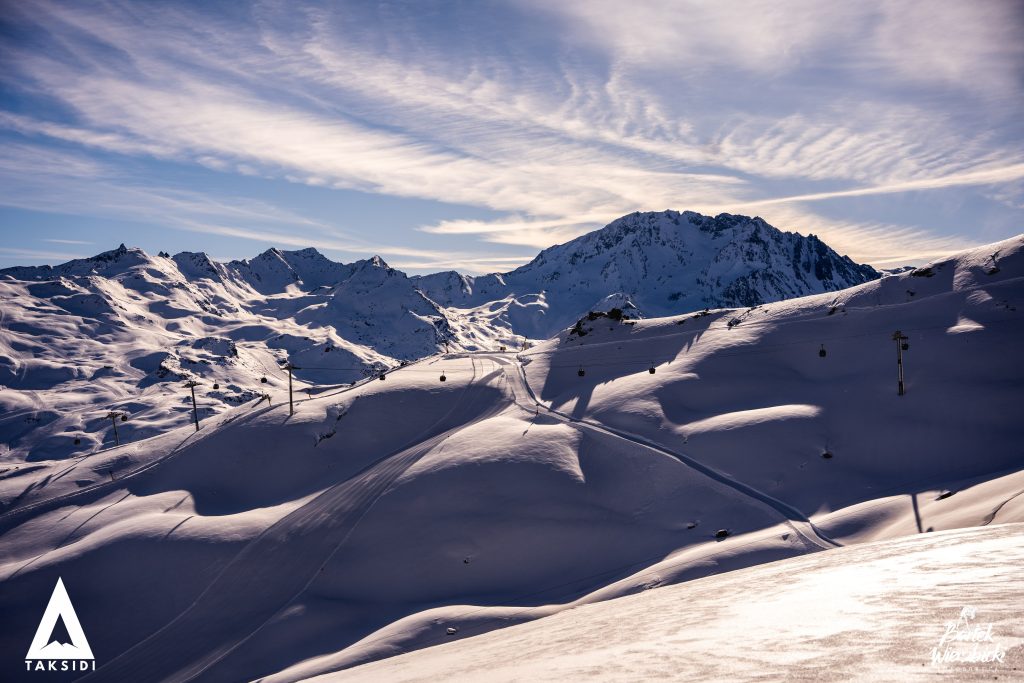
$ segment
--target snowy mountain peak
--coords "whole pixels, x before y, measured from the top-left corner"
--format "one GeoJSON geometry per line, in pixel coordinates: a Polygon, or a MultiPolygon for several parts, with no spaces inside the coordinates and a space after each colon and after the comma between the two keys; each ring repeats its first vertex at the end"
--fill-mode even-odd
{"type": "Polygon", "coordinates": [[[548,336],[569,325],[596,303],[613,294],[636,305],[641,316],[662,316],[705,308],[749,306],[783,299],[845,288],[880,277],[876,270],[835,253],[816,237],[780,231],[760,218],[722,213],[712,217],[689,211],[637,212],[621,217],[601,229],[544,250],[529,263],[509,273],[460,279],[449,272],[418,278],[418,286],[429,297],[442,304],[461,307],[481,307],[489,302],[510,297],[532,301],[542,294],[546,305],[521,318],[516,333],[539,338],[548,336]]]}
{"type": "Polygon", "coordinates": [[[219,278],[221,273],[217,263],[212,260],[205,252],[181,252],[171,257],[177,266],[179,270],[187,279],[208,278],[219,278]]]}
{"type": "Polygon", "coordinates": [[[440,301],[450,302],[462,300],[472,295],[474,278],[463,275],[454,270],[450,270],[424,276],[415,276],[411,278],[422,291],[429,296],[437,296],[440,301]]]}
{"type": "Polygon", "coordinates": [[[348,277],[352,267],[329,260],[313,247],[295,251],[284,251],[277,248],[270,248],[253,259],[234,261],[227,264],[227,268],[257,291],[264,294],[281,293],[292,287],[308,291],[318,287],[334,285],[348,277]]]}
{"type": "Polygon", "coordinates": [[[283,260],[282,251],[275,247],[272,247],[258,255],[254,260],[283,260]]]}
{"type": "Polygon", "coordinates": [[[286,252],[277,252],[282,254],[286,254],[293,259],[308,259],[320,261],[329,259],[312,246],[298,250],[286,252]]]}
{"type": "Polygon", "coordinates": [[[350,265],[354,272],[366,270],[371,271],[397,272],[379,256],[375,255],[367,259],[362,259],[354,262],[350,265]]]}
{"type": "Polygon", "coordinates": [[[379,256],[375,256],[368,259],[363,259],[348,265],[348,271],[343,279],[339,280],[339,284],[343,286],[353,283],[359,283],[363,287],[376,285],[384,282],[389,278],[399,277],[411,286],[411,282],[405,274],[392,268],[379,256]]]}

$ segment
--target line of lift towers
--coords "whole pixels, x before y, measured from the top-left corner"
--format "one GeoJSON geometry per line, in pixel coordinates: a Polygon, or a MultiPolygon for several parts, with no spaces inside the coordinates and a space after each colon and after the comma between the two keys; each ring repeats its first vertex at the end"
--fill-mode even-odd
{"type": "MultiPolygon", "coordinates": [[[[903,334],[901,330],[897,330],[891,335],[896,344],[898,376],[898,387],[897,392],[899,396],[905,395],[903,353],[909,349],[909,337],[903,334]]],[[[195,390],[201,383],[194,379],[190,379],[182,386],[190,390],[195,431],[199,432],[200,426],[195,390]]],[[[293,381],[293,371],[303,369],[289,361],[281,367],[288,373],[289,414],[294,416],[293,381]]],[[[122,411],[112,410],[106,416],[112,423],[115,446],[120,446],[117,421],[127,422],[128,414],[122,411]]],[[[827,357],[827,351],[824,344],[821,344],[818,354],[821,359],[827,357]]],[[[584,366],[580,365],[576,375],[583,378],[586,373],[584,366]]],[[[443,370],[438,381],[445,382],[447,378],[443,370]]],[[[377,378],[382,381],[386,379],[386,373],[382,371],[377,378]]],[[[656,370],[653,364],[648,369],[649,374],[655,374],[656,370]]],[[[265,384],[269,381],[264,375],[260,381],[265,384]]],[[[213,390],[219,389],[219,383],[213,383],[213,390]]],[[[269,400],[269,394],[265,394],[261,400],[269,400]]],[[[445,354],[449,352],[448,346],[446,342],[445,347],[445,354]]],[[[75,445],[79,444],[81,439],[75,438],[75,445]]],[[[501,346],[499,351],[505,351],[507,347],[501,346]]]]}

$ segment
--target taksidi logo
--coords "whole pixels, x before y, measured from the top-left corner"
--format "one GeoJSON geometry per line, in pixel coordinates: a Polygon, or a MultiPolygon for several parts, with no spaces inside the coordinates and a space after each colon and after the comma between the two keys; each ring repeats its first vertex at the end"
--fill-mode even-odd
{"type": "Polygon", "coordinates": [[[95,659],[66,589],[61,578],[59,577],[42,617],[25,659],[27,671],[84,671],[95,670],[95,659]]]}

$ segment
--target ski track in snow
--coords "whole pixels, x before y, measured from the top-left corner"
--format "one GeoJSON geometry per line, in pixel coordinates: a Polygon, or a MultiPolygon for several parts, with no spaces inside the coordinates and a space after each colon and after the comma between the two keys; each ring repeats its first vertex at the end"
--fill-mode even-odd
{"type": "MultiPolygon", "coordinates": [[[[248,544],[185,612],[161,630],[83,679],[88,681],[155,680],[193,680],[259,631],[262,626],[292,603],[310,584],[381,495],[399,476],[424,455],[469,423],[461,422],[439,434],[422,437],[400,451],[384,457],[355,476],[329,488],[315,498],[273,525],[248,544]],[[250,582],[269,588],[273,591],[258,604],[247,601],[250,582]],[[259,581],[259,567],[268,567],[273,581],[259,581]],[[281,580],[282,565],[288,568],[283,574],[288,580],[281,580]]],[[[463,392],[463,397],[434,428],[439,428],[448,422],[461,406],[475,379],[476,372],[463,392]]],[[[485,413],[472,421],[484,421],[491,413],[485,413]]]]}
{"type": "MultiPolygon", "coordinates": [[[[782,516],[792,529],[812,544],[824,550],[843,546],[824,534],[800,511],[785,503],[691,458],[643,437],[619,430],[584,419],[575,418],[540,401],[530,386],[522,364],[515,363],[516,370],[505,374],[509,382],[513,402],[528,414],[534,414],[529,406],[519,400],[512,383],[522,389],[532,404],[543,409],[549,414],[574,427],[585,429],[630,442],[636,445],[671,457],[690,468],[750,498],[766,505],[782,516]]],[[[513,364],[500,355],[480,354],[485,358],[506,369],[513,364]]]]}
{"type": "MultiPolygon", "coordinates": [[[[188,431],[187,435],[166,454],[112,480],[80,489],[71,493],[22,505],[16,499],[0,517],[0,533],[24,517],[80,500],[94,497],[98,494],[120,489],[125,481],[159,467],[172,459],[200,433],[188,426],[179,428],[178,431],[188,431]]],[[[253,419],[271,410],[274,406],[260,407],[262,400],[253,408],[240,407],[221,415],[206,423],[203,428],[211,431],[240,419],[253,419]]],[[[139,441],[105,449],[77,458],[73,464],[57,473],[50,481],[56,481],[72,471],[85,461],[107,453],[138,447],[139,441]]],[[[378,379],[377,375],[347,386],[330,393],[318,394],[315,398],[297,399],[293,402],[297,405],[307,401],[334,397],[357,389],[378,379]]],[[[434,357],[427,357],[410,363],[402,367],[409,367],[423,363],[430,364],[438,359],[434,357]]]]}
{"type": "Polygon", "coordinates": [[[554,409],[540,401],[530,387],[522,365],[518,365],[515,375],[534,404],[570,423],[580,425],[598,432],[629,441],[641,446],[669,456],[708,477],[768,506],[784,517],[794,530],[811,543],[824,550],[842,546],[821,532],[812,522],[797,509],[787,504],[689,457],[640,436],[618,430],[583,419],[576,418],[554,409]]]}

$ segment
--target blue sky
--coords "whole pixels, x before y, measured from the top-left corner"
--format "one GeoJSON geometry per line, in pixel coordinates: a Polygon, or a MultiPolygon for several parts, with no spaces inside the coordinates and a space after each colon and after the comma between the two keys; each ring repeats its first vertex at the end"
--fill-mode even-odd
{"type": "Polygon", "coordinates": [[[918,262],[958,249],[1024,232],[1024,3],[1012,1],[734,2],[539,0],[301,4],[296,2],[0,2],[0,266],[58,262],[128,243],[152,251],[204,251],[220,259],[251,257],[267,248],[312,246],[343,262],[377,253],[406,272],[507,270],[527,261],[542,247],[565,241],[631,211],[672,209],[759,215],[781,229],[816,234],[853,259],[884,266],[918,262]]]}

